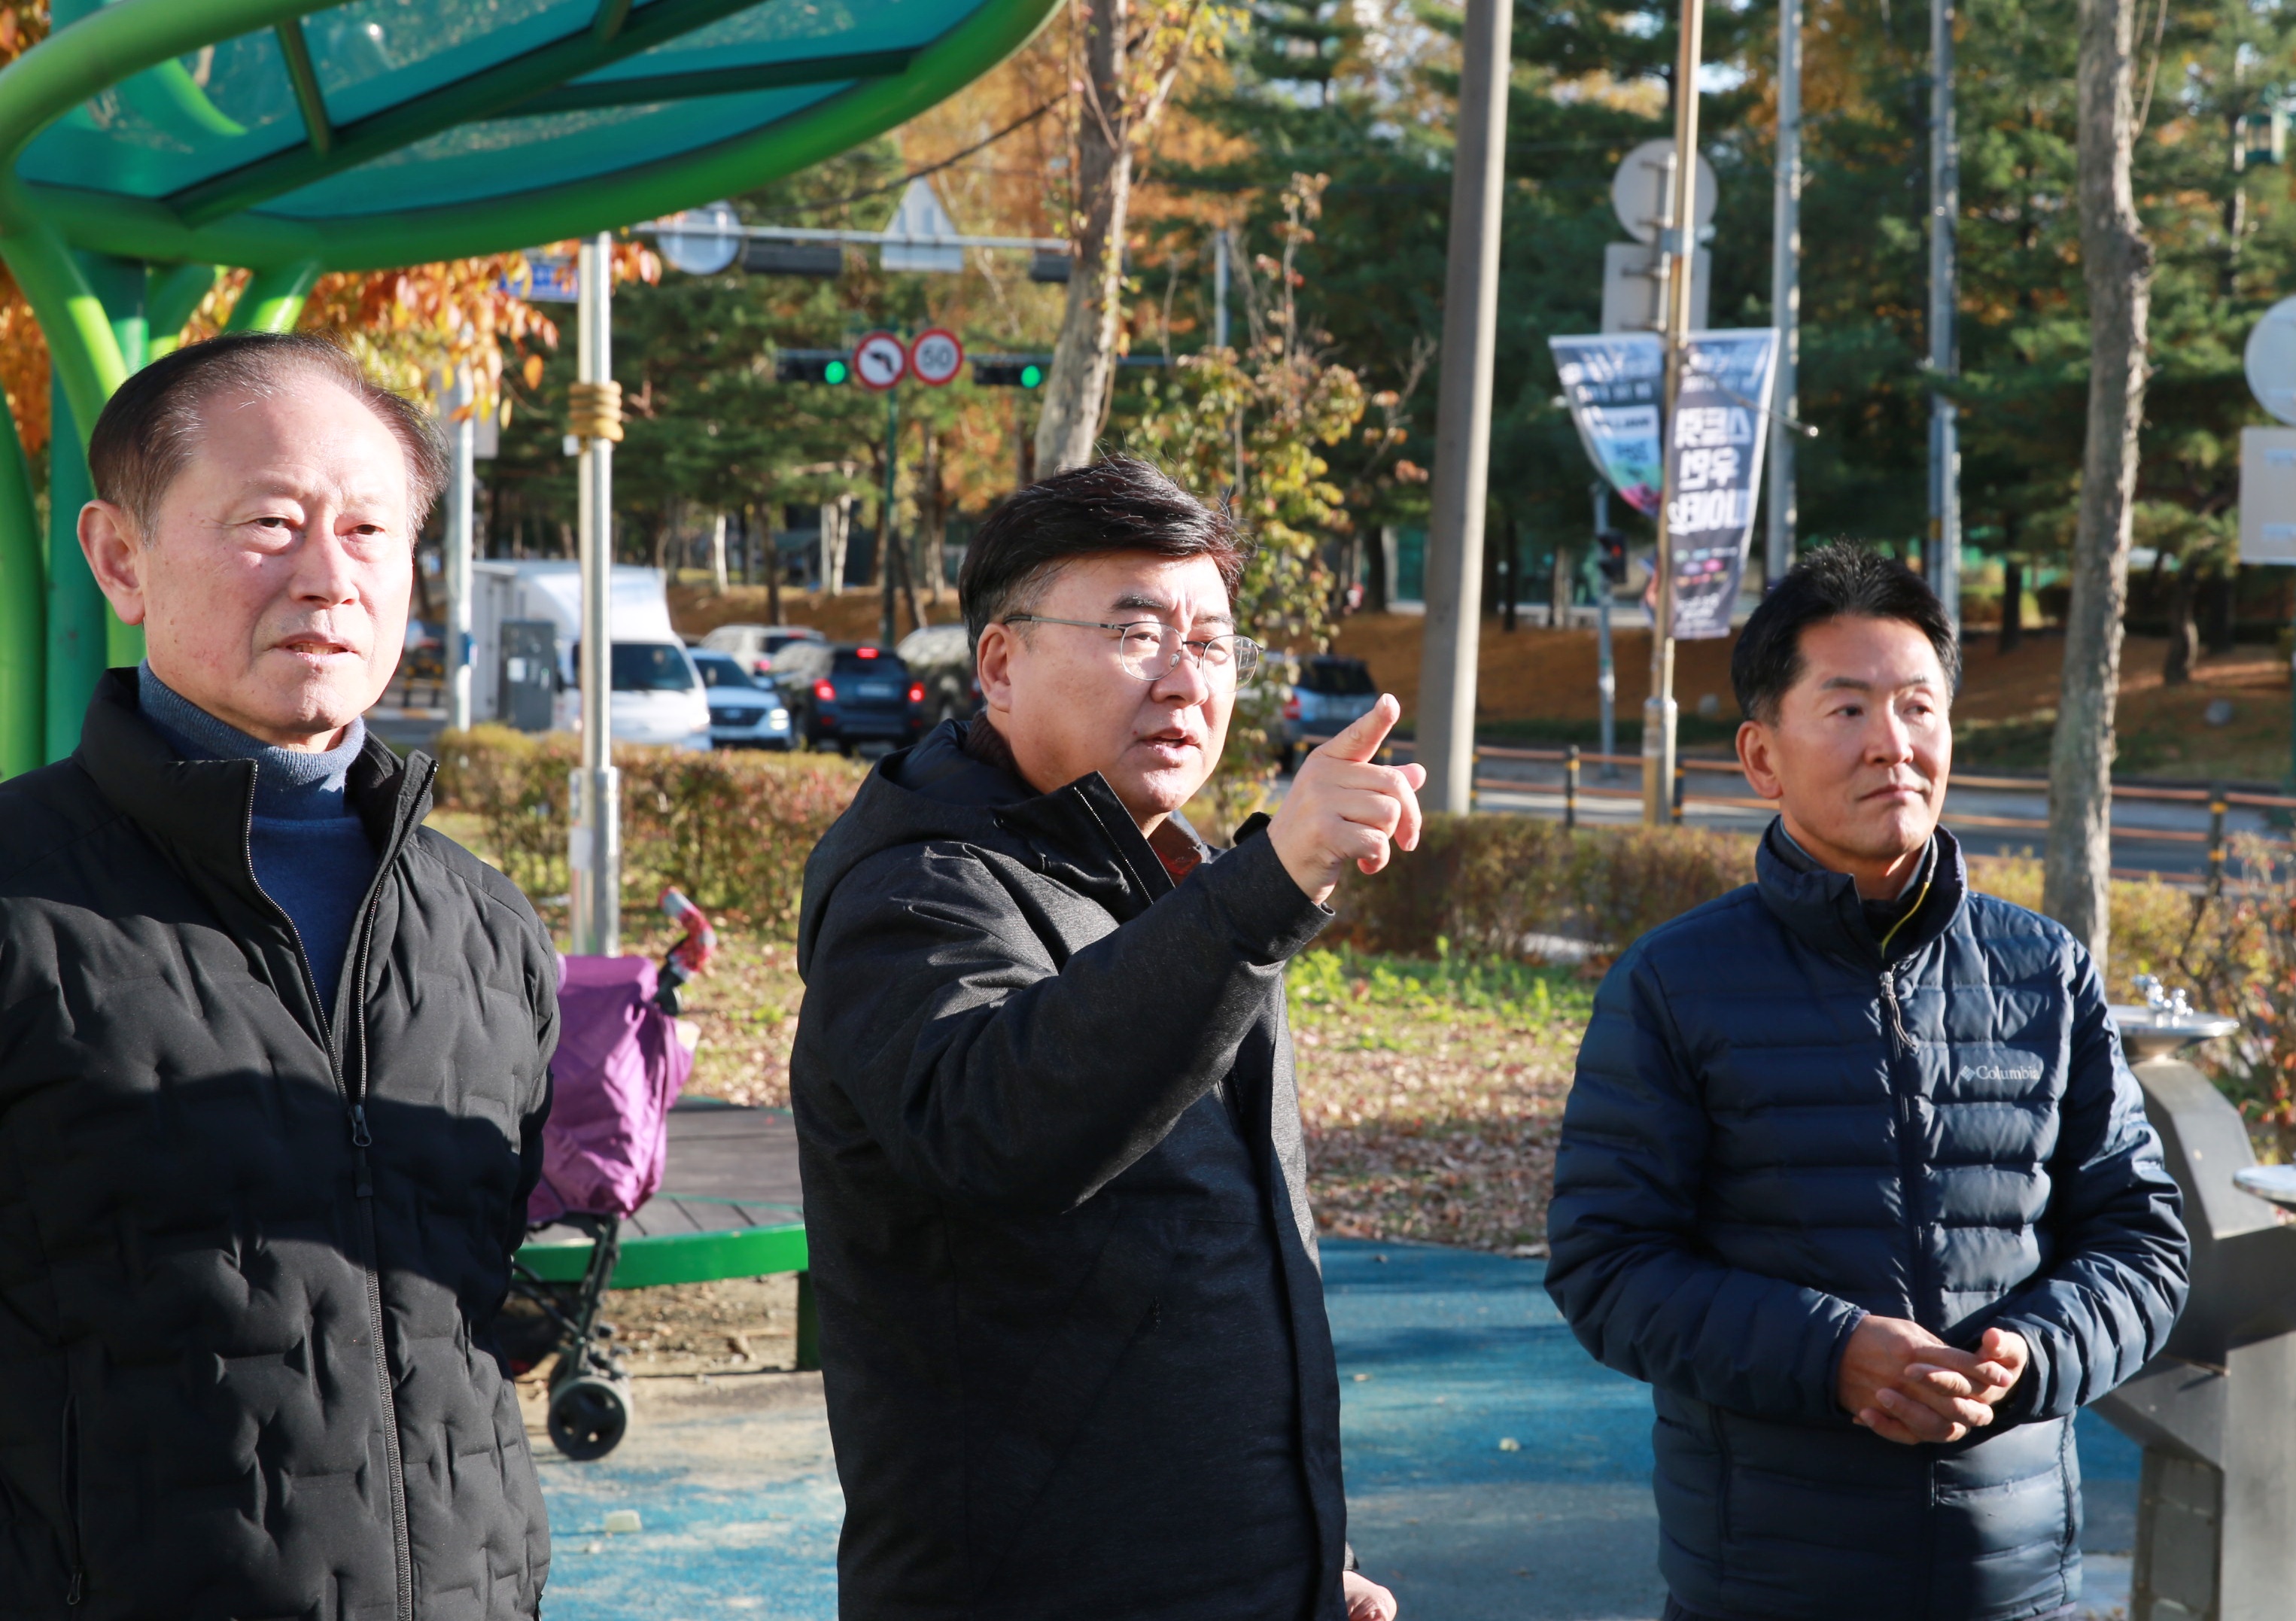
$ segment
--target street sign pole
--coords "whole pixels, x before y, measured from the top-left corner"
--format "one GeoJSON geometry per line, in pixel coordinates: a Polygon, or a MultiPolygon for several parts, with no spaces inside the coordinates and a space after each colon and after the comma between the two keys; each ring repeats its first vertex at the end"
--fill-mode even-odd
{"type": "Polygon", "coordinates": [[[1774,586],[1793,563],[1798,512],[1794,460],[1797,438],[1788,422],[1798,417],[1800,201],[1802,184],[1801,38],[1801,0],[1780,0],[1777,86],[1777,121],[1774,219],[1772,319],[1780,332],[1774,411],[1769,428],[1770,466],[1765,561],[1765,587],[1774,586]]]}
{"type": "Polygon", "coordinates": [[[619,955],[619,782],[611,755],[611,451],[619,431],[618,401],[610,420],[598,400],[613,390],[611,345],[611,240],[603,233],[580,243],[578,317],[578,383],[584,396],[584,426],[611,430],[581,435],[578,465],[578,510],[582,627],[580,649],[581,768],[574,777],[570,931],[573,955],[619,955]]]}
{"type": "MultiPolygon", "coordinates": [[[[1669,267],[1661,422],[1663,433],[1672,434],[1692,314],[1692,277],[1696,249],[1698,89],[1703,18],[1703,0],[1683,0],[1675,87],[1676,116],[1674,190],[1669,227],[1660,236],[1669,267]]],[[[1657,516],[1651,693],[1644,705],[1643,749],[1643,814],[1645,825],[1662,826],[1670,823],[1678,715],[1674,694],[1674,568],[1669,512],[1674,492],[1669,476],[1657,516]]],[[[1671,469],[1677,458],[1664,454],[1662,465],[1671,469]]]]}
{"type": "MultiPolygon", "coordinates": [[[[1956,332],[1957,280],[1958,149],[1953,93],[1955,6],[1952,0],[1931,0],[1932,63],[1931,151],[1931,214],[1929,314],[1930,367],[1933,379],[1951,378],[1957,371],[1956,332]]],[[[1948,394],[1932,388],[1930,444],[1930,559],[1927,577],[1957,634],[1961,618],[1959,575],[1961,525],[1956,407],[1948,394]]]]}
{"type": "Polygon", "coordinates": [[[1431,812],[1464,813],[1471,810],[1483,538],[1485,526],[1512,14],[1512,0],[1467,0],[1449,230],[1435,467],[1425,594],[1424,639],[1415,755],[1427,772],[1422,801],[1431,812]]]}
{"type": "Polygon", "coordinates": [[[475,398],[472,375],[468,368],[459,368],[446,398],[449,415],[445,426],[451,451],[451,471],[445,512],[443,569],[447,613],[440,641],[449,728],[461,733],[472,726],[472,566],[473,553],[475,421],[472,412],[475,398]]]}

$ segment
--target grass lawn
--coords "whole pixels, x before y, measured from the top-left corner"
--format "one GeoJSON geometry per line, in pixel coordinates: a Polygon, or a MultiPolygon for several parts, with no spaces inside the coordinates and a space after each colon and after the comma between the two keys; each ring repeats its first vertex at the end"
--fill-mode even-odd
{"type": "Polygon", "coordinates": [[[1308,1142],[1311,1200],[1322,1230],[1336,1236],[1426,1240],[1511,1253],[1543,1253],[1554,1148],[1577,1044],[1590,1011],[1594,984],[1573,970],[1542,968],[1512,961],[1423,961],[1316,949],[1294,962],[1289,979],[1300,1089],[1308,1142]]]}

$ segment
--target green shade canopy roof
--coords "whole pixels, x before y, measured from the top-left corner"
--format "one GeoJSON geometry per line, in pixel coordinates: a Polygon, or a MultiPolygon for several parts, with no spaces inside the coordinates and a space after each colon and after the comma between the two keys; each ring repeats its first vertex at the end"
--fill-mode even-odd
{"type": "Polygon", "coordinates": [[[502,250],[626,224],[747,188],[844,151],[947,97],[1027,39],[1055,0],[359,0],[328,6],[299,0],[56,0],[54,34],[0,75],[0,145],[29,204],[77,247],[146,260],[363,268],[502,250]]]}

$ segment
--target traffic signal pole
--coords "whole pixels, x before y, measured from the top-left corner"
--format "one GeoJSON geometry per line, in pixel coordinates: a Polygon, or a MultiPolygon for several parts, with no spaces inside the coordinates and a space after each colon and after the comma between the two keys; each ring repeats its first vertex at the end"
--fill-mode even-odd
{"type": "Polygon", "coordinates": [[[881,644],[890,650],[897,640],[896,594],[894,553],[894,522],[897,484],[898,428],[898,383],[886,390],[887,412],[884,487],[880,515],[877,559],[881,594],[881,644]]]}
{"type": "Polygon", "coordinates": [[[1467,0],[1462,40],[1463,70],[1455,155],[1425,610],[1425,631],[1415,754],[1427,774],[1421,800],[1430,812],[1465,813],[1471,806],[1482,566],[1512,16],[1512,0],[1467,0]]]}
{"type": "MultiPolygon", "coordinates": [[[[1672,435],[1692,315],[1692,282],[1697,247],[1695,222],[1699,91],[1703,0],[1683,0],[1675,85],[1676,126],[1671,223],[1660,235],[1668,266],[1662,430],[1672,435]]],[[[1661,462],[1667,472],[1656,527],[1656,585],[1652,629],[1651,692],[1644,708],[1643,749],[1643,818],[1646,826],[1663,826],[1671,821],[1678,713],[1674,693],[1674,565],[1670,520],[1674,461],[1669,446],[1661,444],[1661,462]]]]}

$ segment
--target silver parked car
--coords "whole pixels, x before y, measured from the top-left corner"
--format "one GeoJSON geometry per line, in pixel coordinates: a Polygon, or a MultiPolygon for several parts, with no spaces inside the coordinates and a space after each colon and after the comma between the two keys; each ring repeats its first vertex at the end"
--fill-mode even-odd
{"type": "Polygon", "coordinates": [[[825,643],[823,634],[810,626],[734,624],[718,626],[702,638],[701,647],[729,655],[754,675],[772,673],[774,656],[793,643],[825,643]]]}
{"type": "Polygon", "coordinates": [[[761,747],[788,750],[793,744],[791,713],[770,677],[751,675],[734,656],[704,647],[692,651],[691,656],[703,680],[710,713],[709,738],[716,747],[761,747]]]}

